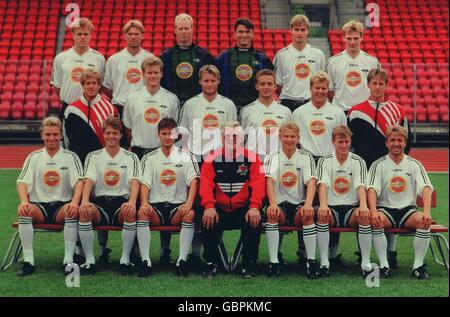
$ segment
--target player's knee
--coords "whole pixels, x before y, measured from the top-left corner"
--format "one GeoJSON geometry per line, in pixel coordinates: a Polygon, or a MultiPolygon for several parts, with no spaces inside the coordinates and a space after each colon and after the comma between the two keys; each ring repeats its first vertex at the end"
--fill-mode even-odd
{"type": "Polygon", "coordinates": [[[192,223],[194,221],[194,217],[195,215],[193,210],[190,210],[189,212],[185,214],[182,218],[182,221],[186,223],[192,223]]]}
{"type": "Polygon", "coordinates": [[[272,224],[279,223],[280,219],[281,218],[273,215],[270,215],[269,217],[268,215],[267,222],[272,224]]]}

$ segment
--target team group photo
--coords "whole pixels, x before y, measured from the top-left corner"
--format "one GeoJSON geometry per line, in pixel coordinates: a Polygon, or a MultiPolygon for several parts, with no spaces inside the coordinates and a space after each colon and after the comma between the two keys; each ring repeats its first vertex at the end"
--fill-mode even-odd
{"type": "Polygon", "coordinates": [[[408,17],[402,15],[407,3],[399,0],[367,1],[284,1],[280,0],[172,1],[55,1],[18,0],[0,0],[0,33],[6,34],[14,23],[24,23],[24,37],[17,55],[5,48],[6,55],[0,58],[0,169],[1,180],[0,253],[0,295],[5,296],[296,297],[435,297],[448,296],[448,4],[440,1],[414,0],[408,17]],[[416,54],[410,53],[421,37],[430,43],[416,54]],[[33,37],[30,55],[26,56],[27,35],[33,37]],[[32,56],[39,36],[45,40],[32,56]],[[31,79],[35,71],[41,76],[35,84],[31,79]],[[27,19],[36,29],[27,33],[27,19]],[[431,38],[441,39],[435,49],[431,38]],[[410,55],[401,56],[403,44],[410,55]]]}

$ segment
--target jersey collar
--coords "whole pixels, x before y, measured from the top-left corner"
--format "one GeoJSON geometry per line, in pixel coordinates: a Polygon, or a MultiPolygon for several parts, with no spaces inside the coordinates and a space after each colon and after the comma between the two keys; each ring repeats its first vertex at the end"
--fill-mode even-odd
{"type": "MultiPolygon", "coordinates": [[[[90,104],[93,105],[99,102],[101,98],[101,95],[100,94],[96,94],[98,95],[92,100],[90,104]]],[[[83,94],[80,99],[81,99],[82,103],[87,106],[88,106],[89,103],[84,96],[83,94]]]]}

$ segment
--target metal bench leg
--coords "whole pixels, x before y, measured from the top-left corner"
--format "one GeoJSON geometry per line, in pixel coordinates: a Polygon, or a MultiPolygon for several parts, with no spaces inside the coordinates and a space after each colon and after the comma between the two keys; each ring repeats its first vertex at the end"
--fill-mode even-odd
{"type": "Polygon", "coordinates": [[[438,258],[433,246],[432,241],[430,241],[430,243],[429,248],[433,256],[435,262],[441,265],[443,265],[445,264],[438,259],[440,258],[438,258]]]}
{"type": "Polygon", "coordinates": [[[230,272],[230,263],[228,257],[228,256],[225,245],[224,245],[222,237],[219,239],[218,250],[222,264],[226,272],[230,272]]]}
{"type": "Polygon", "coordinates": [[[237,267],[242,253],[243,245],[242,236],[237,243],[231,262],[231,264],[230,271],[233,272],[236,268],[237,267]]]}
{"type": "Polygon", "coordinates": [[[21,243],[20,238],[18,230],[17,232],[15,232],[11,240],[7,250],[4,256],[1,266],[1,270],[6,270],[15,263],[18,259],[21,253],[22,248],[21,247],[21,243]]]}
{"type": "Polygon", "coordinates": [[[441,241],[442,240],[446,248],[447,254],[448,256],[449,250],[449,245],[446,239],[442,234],[436,233],[437,234],[433,234],[434,239],[440,255],[443,261],[443,263],[439,263],[443,265],[444,265],[447,271],[449,271],[449,264],[444,250],[442,246],[441,241]]]}

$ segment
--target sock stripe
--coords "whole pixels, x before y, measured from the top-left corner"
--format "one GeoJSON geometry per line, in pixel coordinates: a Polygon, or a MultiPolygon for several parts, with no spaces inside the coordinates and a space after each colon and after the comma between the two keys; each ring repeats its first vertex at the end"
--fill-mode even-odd
{"type": "Polygon", "coordinates": [[[415,237],[420,238],[427,239],[431,237],[431,232],[429,233],[423,234],[425,233],[420,233],[416,232],[415,237]]]}
{"type": "Polygon", "coordinates": [[[185,229],[191,229],[195,228],[195,224],[193,223],[188,223],[182,222],[181,227],[185,229]]]}
{"type": "Polygon", "coordinates": [[[379,236],[384,235],[384,231],[383,229],[381,230],[377,229],[373,229],[372,231],[372,235],[375,236],[379,236]]]}
{"type": "Polygon", "coordinates": [[[140,228],[145,227],[149,227],[150,225],[150,221],[138,221],[137,223],[137,227],[142,227],[140,228]]]}
{"type": "Polygon", "coordinates": [[[32,218],[30,217],[19,217],[18,219],[18,223],[21,224],[32,224],[32,218]]]}

